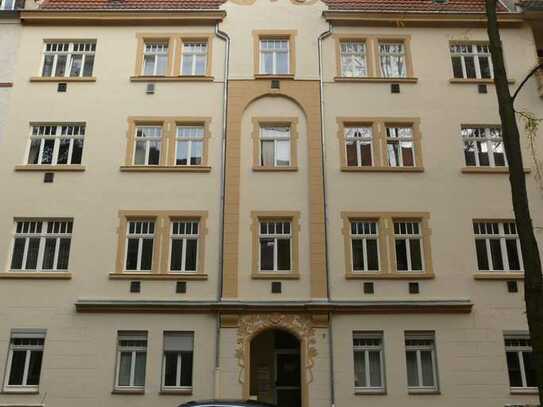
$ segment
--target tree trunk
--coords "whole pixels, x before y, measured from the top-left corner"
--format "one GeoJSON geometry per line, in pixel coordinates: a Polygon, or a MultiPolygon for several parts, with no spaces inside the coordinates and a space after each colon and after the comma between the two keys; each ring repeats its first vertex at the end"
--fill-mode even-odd
{"type": "Polygon", "coordinates": [[[498,98],[504,144],[509,166],[509,177],[512,195],[512,200],[525,270],[525,276],[524,280],[526,309],[532,347],[535,360],[539,392],[540,405],[543,406],[543,280],[539,251],[534,232],[529,208],[525,177],[521,152],[520,139],[514,108],[504,64],[502,46],[497,19],[496,6],[497,0],[486,0],[486,5],[488,21],[487,25],[495,77],[494,81],[498,98]]]}

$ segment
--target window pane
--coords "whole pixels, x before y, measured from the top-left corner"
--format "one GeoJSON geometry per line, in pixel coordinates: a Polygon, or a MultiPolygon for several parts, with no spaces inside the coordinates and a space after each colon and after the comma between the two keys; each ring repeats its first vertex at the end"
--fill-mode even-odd
{"type": "Polygon", "coordinates": [[[527,385],[529,387],[537,387],[536,369],[535,360],[535,355],[531,352],[523,352],[523,359],[525,370],[527,385]]]}
{"type": "Polygon", "coordinates": [[[402,239],[398,239],[395,243],[396,249],[396,254],[397,270],[399,270],[403,271],[408,270],[407,254],[407,250],[406,241],[402,239]]]}
{"type": "Polygon", "coordinates": [[[72,151],[72,155],[70,164],[81,164],[82,160],[82,152],[84,143],[84,139],[74,139],[73,142],[72,151]]]}
{"type": "Polygon", "coordinates": [[[476,72],[475,68],[474,57],[470,56],[466,56],[464,59],[465,63],[466,73],[466,77],[469,78],[476,78],[476,72]]]}
{"type": "Polygon", "coordinates": [[[274,244],[274,239],[264,238],[260,238],[260,269],[266,271],[272,271],[273,269],[274,244]]]}
{"type": "Polygon", "coordinates": [[[191,165],[201,165],[202,163],[203,147],[203,142],[199,141],[192,141],[191,156],[191,165]]]}
{"type": "Polygon", "coordinates": [[[69,156],[70,140],[68,139],[63,139],[59,140],[59,149],[57,161],[57,164],[68,164],[69,162],[69,156]]]}
{"type": "Polygon", "coordinates": [[[39,385],[41,366],[42,362],[42,358],[43,352],[41,351],[32,351],[31,353],[28,371],[27,385],[32,385],[36,386],[39,385]]]}
{"type": "Polygon", "coordinates": [[[156,75],[165,75],[167,70],[168,60],[168,56],[166,55],[160,55],[158,56],[157,57],[157,66],[156,75]]]}
{"type": "Polygon", "coordinates": [[[502,141],[498,141],[500,142],[494,142],[492,143],[493,151],[494,162],[496,166],[505,166],[505,153],[504,146],[502,141]]]}
{"type": "Polygon", "coordinates": [[[407,351],[406,354],[407,365],[408,387],[419,387],[418,375],[416,351],[407,351]]]}
{"type": "Polygon", "coordinates": [[[58,257],[57,264],[57,269],[62,270],[66,270],[68,269],[69,261],[69,256],[71,241],[71,239],[67,238],[61,238],[60,241],[58,257]]]}
{"type": "Polygon", "coordinates": [[[176,163],[176,165],[187,165],[188,161],[188,142],[177,142],[176,163]]]}
{"type": "Polygon", "coordinates": [[[465,162],[467,166],[476,166],[475,153],[475,145],[473,142],[467,141],[464,144],[464,150],[465,162]]]}
{"type": "Polygon", "coordinates": [[[357,151],[357,145],[356,141],[346,141],[346,151],[347,165],[350,166],[358,166],[357,151]]]}
{"type": "Polygon", "coordinates": [[[181,381],[180,385],[188,387],[192,386],[193,361],[193,352],[182,352],[182,360],[181,381]]]}
{"type": "Polygon", "coordinates": [[[421,247],[421,243],[419,239],[410,239],[410,245],[411,265],[411,269],[417,271],[423,270],[422,269],[422,260],[421,247]]]}
{"type": "Polygon", "coordinates": [[[477,146],[477,150],[479,151],[479,162],[481,166],[489,166],[489,157],[488,146],[487,142],[476,142],[477,146]]]}
{"type": "Polygon", "coordinates": [[[277,165],[280,166],[286,166],[290,165],[290,141],[286,140],[276,141],[277,155],[277,165]]]}
{"type": "Polygon", "coordinates": [[[261,73],[266,74],[272,74],[273,72],[273,54],[268,52],[264,53],[261,53],[261,73]]]}
{"type": "Polygon", "coordinates": [[[379,262],[378,247],[377,240],[375,239],[368,239],[366,242],[368,268],[368,270],[372,271],[376,271],[379,270],[379,262]]]}
{"type": "Polygon", "coordinates": [[[397,167],[400,166],[399,153],[399,149],[400,147],[398,142],[388,142],[387,145],[387,150],[388,162],[389,166],[393,167],[397,167]]]}
{"type": "Polygon", "coordinates": [[[361,165],[364,166],[371,166],[372,164],[372,156],[371,145],[371,141],[364,141],[360,143],[361,165]]]}
{"type": "Polygon", "coordinates": [[[489,62],[489,58],[485,56],[480,56],[479,58],[479,62],[481,74],[482,79],[483,78],[491,78],[492,76],[489,62]]]}
{"type": "Polygon", "coordinates": [[[38,255],[39,250],[40,240],[39,238],[30,238],[28,244],[26,263],[25,269],[36,269],[37,267],[38,255]]]}
{"type": "Polygon", "coordinates": [[[353,239],[352,242],[353,269],[355,271],[364,271],[364,262],[363,245],[363,241],[360,239],[353,239]]]}
{"type": "Polygon", "coordinates": [[[87,77],[92,76],[93,71],[94,59],[94,55],[86,55],[83,70],[83,76],[87,77]]]}
{"type": "Polygon", "coordinates": [[[23,385],[23,379],[24,369],[26,357],[26,351],[13,351],[11,369],[8,384],[11,385],[23,385]]]}
{"type": "Polygon", "coordinates": [[[279,74],[287,74],[289,73],[288,62],[289,64],[288,57],[288,53],[284,52],[280,52],[276,54],[276,73],[279,74]]]}
{"type": "Polygon", "coordinates": [[[291,267],[290,239],[278,239],[278,269],[281,271],[289,271],[291,267]]]}
{"type": "Polygon", "coordinates": [[[161,145],[160,141],[152,141],[154,142],[149,142],[149,153],[148,164],[151,165],[158,165],[160,161],[160,151],[161,145]]]}
{"type": "Polygon", "coordinates": [[[26,240],[27,239],[21,238],[16,238],[14,242],[14,245],[12,259],[10,269],[14,270],[18,270],[22,268],[22,266],[24,251],[26,240]]]}
{"type": "Polygon", "coordinates": [[[504,270],[503,260],[502,255],[500,243],[500,239],[490,239],[489,242],[490,242],[491,256],[492,258],[493,270],[504,270]]]}
{"type": "Polygon", "coordinates": [[[173,241],[172,239],[171,261],[170,269],[173,271],[178,271],[182,270],[182,256],[183,240],[181,239],[174,239],[173,241]]]}
{"type": "Polygon", "coordinates": [[[461,57],[452,57],[452,61],[453,71],[454,78],[463,78],[463,73],[462,68],[461,57]]]}
{"type": "Polygon", "coordinates": [[[153,55],[146,55],[144,58],[144,75],[154,75],[154,68],[155,56],[153,55]]]}
{"type": "Polygon", "coordinates": [[[136,141],[136,147],[134,160],[134,164],[137,165],[145,165],[146,153],[146,142],[144,141],[136,141]]]}
{"type": "Polygon", "coordinates": [[[433,370],[432,357],[432,351],[421,351],[421,362],[422,374],[423,386],[434,386],[433,370]]]}
{"type": "Polygon", "coordinates": [[[206,73],[206,64],[207,56],[205,55],[197,55],[196,58],[195,75],[205,75],[206,73]]]}
{"type": "Polygon", "coordinates": [[[46,55],[44,59],[44,63],[42,72],[42,76],[46,77],[50,77],[52,76],[52,72],[54,60],[54,55],[46,55]]]}
{"type": "Polygon", "coordinates": [[[177,374],[177,368],[178,352],[165,352],[165,365],[164,370],[165,368],[164,385],[167,386],[177,386],[176,380],[177,374]]]}
{"type": "Polygon", "coordinates": [[[44,140],[41,164],[52,164],[53,160],[54,146],[55,141],[51,139],[47,139],[49,140],[44,140]]]}
{"type": "Polygon", "coordinates": [[[522,387],[522,379],[520,369],[520,365],[517,352],[507,352],[506,354],[507,358],[507,362],[509,375],[510,387],[522,387]]]}
{"type": "Polygon", "coordinates": [[[58,55],[57,58],[57,62],[55,76],[60,77],[64,76],[65,74],[66,69],[67,55],[58,55]]]}
{"type": "Polygon", "coordinates": [[[274,142],[272,141],[261,141],[261,165],[264,166],[274,166],[274,142]]]}
{"type": "Polygon", "coordinates": [[[195,239],[188,239],[186,245],[187,243],[186,254],[186,263],[185,270],[188,271],[196,271],[197,257],[197,240],[195,239]]]}
{"type": "Polygon", "coordinates": [[[519,254],[517,248],[517,241],[512,239],[508,239],[507,241],[506,239],[506,245],[509,264],[509,270],[521,270],[520,263],[519,254]]]}
{"type": "Polygon", "coordinates": [[[373,387],[382,387],[381,375],[380,352],[373,351],[369,353],[370,375],[370,385],[373,387]]]}
{"type": "Polygon", "coordinates": [[[477,258],[478,266],[478,270],[489,270],[489,265],[486,248],[486,241],[482,239],[476,239],[475,242],[476,246],[477,258]]]}
{"type": "Polygon", "coordinates": [[[39,140],[33,139],[35,140],[31,140],[31,143],[29,151],[28,164],[38,164],[39,153],[41,142],[41,140],[39,140]]]}
{"type": "Polygon", "coordinates": [[[54,258],[56,246],[56,240],[54,237],[53,239],[49,238],[45,240],[45,246],[43,256],[43,264],[42,268],[46,270],[50,270],[54,268],[54,258]]]}
{"type": "Polygon", "coordinates": [[[126,266],[126,270],[137,270],[137,263],[138,253],[139,239],[128,239],[127,245],[126,266]]]}
{"type": "Polygon", "coordinates": [[[130,384],[131,357],[132,356],[130,352],[122,352],[120,358],[119,372],[118,385],[121,386],[129,386],[130,384]]]}
{"type": "Polygon", "coordinates": [[[82,65],[82,60],[83,56],[80,54],[73,54],[71,58],[71,63],[70,76],[72,77],[76,77],[80,76],[82,65]]]}
{"type": "Polygon", "coordinates": [[[191,56],[184,56],[182,62],[182,75],[192,75],[192,69],[193,57],[191,56]]]}
{"type": "Polygon", "coordinates": [[[355,379],[355,387],[367,387],[365,371],[365,352],[354,352],[354,357],[355,379]]]}
{"type": "Polygon", "coordinates": [[[141,270],[145,270],[150,271],[152,267],[153,245],[153,239],[143,239],[142,249],[141,264],[141,270]]]}
{"type": "Polygon", "coordinates": [[[407,142],[403,141],[405,142],[401,142],[401,147],[403,166],[414,166],[414,155],[413,142],[407,142]]]}

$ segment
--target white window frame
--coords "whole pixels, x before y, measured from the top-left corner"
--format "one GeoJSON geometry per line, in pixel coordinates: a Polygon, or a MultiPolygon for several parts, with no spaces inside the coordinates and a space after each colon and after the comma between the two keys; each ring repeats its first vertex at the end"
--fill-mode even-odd
{"type": "Polygon", "coordinates": [[[406,362],[407,364],[407,351],[416,351],[417,370],[419,386],[408,386],[409,392],[437,392],[439,388],[437,365],[436,347],[435,334],[431,333],[405,333],[405,342],[406,362]],[[422,385],[423,381],[423,377],[421,355],[422,351],[431,351],[432,370],[434,386],[426,386],[422,385]],[[408,341],[412,340],[417,341],[431,341],[431,345],[408,345],[408,341]]]}
{"type": "Polygon", "coordinates": [[[204,150],[205,146],[204,144],[205,130],[203,126],[177,125],[176,130],[175,157],[177,166],[199,166],[204,165],[204,150]],[[187,143],[187,164],[177,164],[177,155],[180,143],[187,143]],[[200,164],[192,164],[191,161],[192,156],[193,144],[198,142],[201,143],[201,149],[200,164]]]}
{"type": "Polygon", "coordinates": [[[159,40],[155,41],[144,41],[143,48],[142,70],[141,75],[146,76],[164,76],[169,74],[168,70],[169,56],[169,50],[170,44],[166,41],[162,41],[159,40]],[[153,56],[153,72],[149,74],[145,74],[145,61],[147,56],[153,56]],[[157,71],[159,66],[158,61],[159,56],[166,57],[166,61],[167,61],[164,73],[158,73],[157,71]]]}
{"type": "MultiPolygon", "coordinates": [[[[365,373],[365,378],[367,386],[356,386],[356,381],[354,386],[355,392],[374,393],[384,393],[386,388],[385,379],[384,345],[384,337],[382,332],[373,332],[355,331],[353,334],[353,340],[358,339],[371,341],[380,340],[380,345],[370,345],[366,344],[362,345],[355,345],[353,342],[353,357],[357,352],[361,352],[365,353],[364,357],[365,365],[364,369],[365,373]],[[380,374],[381,386],[371,386],[371,380],[369,356],[369,352],[379,352],[380,366],[380,374]]],[[[356,365],[354,365],[355,371],[356,372],[356,365]]],[[[356,379],[356,373],[355,374],[355,381],[356,379]]]]}
{"type": "Polygon", "coordinates": [[[181,75],[186,76],[206,76],[208,69],[208,42],[204,40],[199,41],[195,40],[193,41],[189,41],[183,42],[182,51],[181,71],[181,75]],[[202,73],[197,73],[196,68],[197,64],[196,63],[198,56],[204,56],[205,63],[204,68],[202,73]],[[191,59],[191,71],[187,73],[188,72],[183,72],[184,63],[186,59],[191,59]]]}
{"type": "Polygon", "coordinates": [[[369,76],[368,57],[367,59],[368,51],[367,42],[364,40],[342,40],[339,45],[340,47],[340,67],[341,71],[340,73],[342,77],[350,77],[361,78],[369,76]],[[359,68],[360,74],[355,74],[356,66],[358,60],[362,61],[363,66],[359,68]],[[349,59],[349,63],[344,63],[344,59],[349,59]],[[347,66],[350,65],[351,69],[347,71],[347,66]]]}
{"type": "MultiPolygon", "coordinates": [[[[258,262],[259,260],[258,267],[259,271],[263,273],[288,273],[292,272],[293,266],[293,250],[292,246],[293,232],[293,222],[289,219],[276,220],[264,219],[260,219],[258,223],[258,262]],[[273,270],[262,270],[261,245],[261,239],[273,239],[274,243],[273,264],[273,270]],[[290,270],[280,270],[278,263],[278,253],[279,249],[278,240],[289,240],[290,260],[290,270]],[[269,224],[275,224],[274,229],[276,229],[278,224],[284,224],[286,223],[290,224],[289,233],[262,233],[262,224],[266,224],[269,231],[269,224]]],[[[280,227],[284,230],[284,226],[280,227]]]]}
{"type": "Polygon", "coordinates": [[[137,125],[135,129],[134,142],[133,161],[133,165],[150,166],[159,166],[162,160],[163,148],[163,127],[156,125],[137,125]],[[151,143],[156,143],[157,141],[160,145],[159,158],[159,162],[156,164],[149,164],[149,160],[151,148],[150,149],[151,143]],[[145,159],[143,164],[139,163],[140,164],[136,163],[136,155],[138,143],[145,143],[145,159]],[[149,136],[145,136],[143,132],[144,129],[151,130],[152,128],[153,135],[149,136]],[[142,135],[140,138],[138,135],[139,131],[142,131],[142,135]]]}
{"type": "Polygon", "coordinates": [[[92,40],[80,40],[76,41],[46,41],[44,44],[40,75],[42,77],[56,77],[56,71],[59,55],[66,55],[66,63],[64,75],[60,77],[92,77],[94,70],[94,65],[96,61],[96,41],[92,40]],[[82,55],[80,74],[76,76],[70,76],[74,59],[74,55],[82,55]],[[53,64],[51,70],[51,76],[44,76],[45,61],[47,55],[53,55],[53,64]],[[91,75],[84,76],[84,69],[87,56],[93,56],[93,63],[91,75]]]}
{"type": "Polygon", "coordinates": [[[391,78],[405,78],[408,76],[407,57],[406,44],[402,41],[387,42],[389,41],[379,41],[378,44],[379,60],[379,64],[380,72],[382,77],[391,78]],[[387,75],[383,66],[383,58],[386,57],[390,58],[390,61],[395,60],[398,58],[401,58],[403,69],[401,73],[397,76],[387,75]],[[401,46],[401,51],[397,52],[391,51],[386,51],[381,48],[388,46],[401,46]]]}
{"type": "Polygon", "coordinates": [[[268,38],[264,37],[259,39],[259,70],[260,74],[267,75],[287,75],[291,73],[290,54],[291,50],[289,38],[268,38]],[[277,54],[286,52],[287,58],[287,72],[277,72],[277,54]],[[272,72],[265,72],[264,58],[264,54],[272,54],[272,72]],[[282,43],[286,43],[286,48],[263,48],[263,43],[265,42],[282,43]]]}
{"type": "Polygon", "coordinates": [[[489,266],[489,270],[477,270],[483,272],[487,272],[500,273],[504,272],[509,273],[524,273],[524,268],[521,247],[516,225],[514,221],[506,221],[496,222],[480,220],[473,221],[475,240],[485,240],[486,253],[489,266]],[[489,239],[499,239],[500,243],[500,248],[502,259],[504,266],[504,270],[494,269],[493,261],[490,246],[489,239]],[[506,240],[514,240],[516,241],[516,247],[519,260],[520,270],[511,270],[509,267],[509,258],[506,244],[506,240]],[[497,225],[498,232],[489,233],[490,228],[496,230],[495,225],[497,225]],[[512,230],[511,224],[516,232],[514,233],[509,233],[505,230],[507,229],[512,230]],[[506,224],[510,226],[506,228],[506,224]]]}
{"type": "Polygon", "coordinates": [[[148,342],[148,336],[146,331],[144,332],[137,332],[129,333],[119,332],[117,336],[117,352],[116,361],[115,384],[115,388],[121,390],[141,390],[145,388],[146,376],[144,379],[144,383],[142,386],[134,385],[136,364],[136,357],[137,353],[145,352],[145,376],[147,375],[147,364],[148,342]],[[129,386],[119,385],[121,362],[121,353],[131,353],[130,373],[129,386]],[[134,340],[141,341],[145,340],[146,344],[145,346],[121,346],[121,340],[134,340]]]}
{"type": "MultiPolygon", "coordinates": [[[[508,334],[504,336],[506,358],[508,353],[512,353],[516,354],[519,362],[519,366],[521,375],[522,387],[514,387],[510,386],[512,391],[518,390],[523,391],[537,391],[537,387],[528,386],[527,383],[526,372],[523,355],[525,353],[532,353],[533,349],[530,343],[530,338],[529,334],[516,334],[512,335],[508,334]],[[511,345],[507,343],[512,340],[527,342],[523,345],[511,345]]],[[[508,375],[509,377],[509,367],[507,364],[508,375]]]]}
{"type": "Polygon", "coordinates": [[[4,380],[4,390],[11,392],[33,392],[38,391],[40,385],[30,385],[26,384],[28,380],[29,369],[31,354],[32,351],[42,351],[42,359],[40,369],[40,380],[43,369],[43,357],[45,346],[46,330],[12,330],[10,338],[9,347],[4,380]],[[13,351],[26,351],[23,375],[23,384],[19,385],[9,385],[9,379],[11,374],[13,359],[13,351]],[[15,345],[11,342],[15,339],[41,340],[42,344],[24,345],[15,345]]]}
{"type": "Polygon", "coordinates": [[[42,273],[59,272],[67,272],[69,269],[58,269],[60,242],[61,239],[70,239],[70,249],[68,252],[68,262],[71,249],[71,242],[73,226],[73,220],[65,219],[20,219],[15,222],[15,231],[12,244],[10,263],[10,272],[38,272],[42,273]],[[23,268],[19,269],[11,269],[13,259],[16,239],[25,239],[25,243],[22,261],[22,266],[26,266],[28,258],[29,239],[40,239],[38,249],[36,268],[32,269],[23,268]],[[49,239],[55,239],[56,240],[53,264],[54,268],[50,269],[44,269],[43,266],[46,242],[49,239]],[[50,223],[52,224],[53,232],[47,232],[50,223]],[[59,232],[54,232],[55,225],[58,225],[59,232]],[[41,223],[41,231],[36,231],[41,223]],[[20,223],[22,231],[18,233],[20,223]],[[67,232],[62,232],[63,228],[67,232]]]}
{"type": "Polygon", "coordinates": [[[379,222],[376,220],[365,220],[351,219],[350,223],[351,257],[351,265],[353,273],[375,273],[380,272],[381,266],[379,238],[380,231],[379,226],[379,222]],[[379,268],[376,270],[369,270],[368,267],[367,244],[367,240],[375,240],[377,244],[377,253],[379,268]],[[354,257],[353,246],[352,242],[355,240],[362,240],[363,255],[364,263],[364,269],[360,270],[354,270],[354,257]],[[353,233],[353,224],[356,224],[356,229],[358,230],[362,229],[361,233],[353,233]],[[375,225],[375,233],[371,233],[371,225],[375,225]]]}
{"type": "Polygon", "coordinates": [[[398,240],[405,240],[406,244],[407,270],[398,270],[398,263],[396,250],[394,245],[394,258],[396,263],[395,266],[397,272],[402,273],[424,273],[425,271],[424,244],[423,227],[422,221],[418,220],[413,220],[393,219],[393,231],[394,243],[398,240]],[[421,270],[412,270],[411,247],[411,239],[420,241],[421,270]],[[418,225],[418,233],[413,232],[407,233],[396,233],[395,228],[395,224],[406,224],[406,231],[409,225],[418,225]]]}
{"type": "Polygon", "coordinates": [[[73,148],[75,140],[83,140],[83,145],[82,149],[84,149],[84,143],[86,131],[86,127],[85,123],[45,124],[35,124],[31,125],[30,138],[26,151],[24,162],[28,165],[38,165],[42,166],[55,165],[82,165],[83,161],[83,153],[82,151],[81,163],[76,163],[72,164],[73,148]],[[44,146],[46,140],[54,140],[52,162],[49,164],[42,164],[43,156],[44,146]],[[58,164],[58,157],[60,149],[60,143],[64,140],[70,140],[68,155],[68,163],[64,164],[58,164]],[[40,146],[36,164],[30,162],[30,151],[34,140],[40,140],[40,146]],[[66,134],[71,132],[73,134],[66,134]]]}
{"type": "Polygon", "coordinates": [[[495,151],[494,143],[499,142],[503,143],[502,129],[498,127],[476,127],[462,126],[461,133],[464,149],[464,154],[465,154],[467,143],[471,142],[474,146],[475,165],[470,165],[465,161],[465,165],[470,167],[493,168],[508,168],[508,163],[507,157],[504,146],[503,152],[504,160],[504,166],[496,165],[494,155],[495,151]],[[481,165],[479,154],[480,152],[477,146],[477,142],[486,144],[489,164],[488,165],[481,165]],[[493,131],[499,131],[500,137],[492,137],[493,131]],[[483,135],[478,136],[475,134],[483,132],[483,135]]]}
{"type": "Polygon", "coordinates": [[[156,220],[152,219],[130,219],[127,221],[125,242],[125,252],[123,268],[124,272],[130,273],[134,272],[141,273],[149,273],[153,271],[153,262],[155,261],[154,250],[155,244],[156,220]],[[151,270],[142,270],[141,266],[143,247],[143,240],[152,239],[153,246],[151,264],[151,270]],[[138,245],[137,268],[130,270],[126,269],[128,257],[128,248],[130,239],[138,239],[138,245]],[[130,232],[130,226],[133,222],[134,224],[141,223],[141,227],[143,231],[143,224],[147,222],[147,233],[135,233],[137,225],[134,226],[134,233],[130,232]],[[152,224],[153,233],[148,232],[152,224]]]}
{"type": "Polygon", "coordinates": [[[385,128],[386,139],[386,143],[387,165],[392,168],[412,168],[416,167],[417,163],[416,144],[414,133],[414,129],[412,125],[399,126],[397,125],[386,125],[385,128]],[[413,157],[413,165],[404,165],[402,143],[409,142],[411,143],[411,149],[413,157]],[[395,149],[398,145],[398,165],[392,165],[390,161],[389,150],[389,142],[393,142],[395,149]],[[389,133],[389,129],[394,129],[399,137],[390,137],[389,133]],[[409,136],[403,135],[401,134],[405,132],[402,130],[409,130],[409,136]]]}
{"type": "Polygon", "coordinates": [[[273,167],[279,168],[292,166],[292,148],[291,127],[287,125],[264,125],[260,127],[260,133],[259,146],[260,154],[259,156],[260,166],[265,166],[262,160],[262,146],[265,141],[273,141],[274,147],[273,167]],[[278,145],[280,141],[288,141],[289,145],[289,161],[287,165],[279,164],[278,161],[278,145]],[[276,130],[285,130],[289,130],[279,135],[276,130]],[[272,135],[265,134],[270,130],[273,131],[272,135]]]}
{"type": "Polygon", "coordinates": [[[175,219],[170,222],[170,241],[169,272],[174,273],[197,273],[199,268],[199,262],[198,262],[200,247],[200,221],[197,219],[175,219]],[[173,249],[173,240],[183,240],[182,254],[181,259],[181,270],[172,270],[172,266],[171,262],[173,249]],[[196,240],[196,261],[194,270],[186,270],[186,257],[187,241],[190,240],[196,240]],[[185,233],[174,233],[176,224],[184,224],[185,233]],[[191,233],[186,233],[189,225],[191,226],[191,233]],[[194,233],[195,226],[197,232],[194,233]]]}
{"type": "MultiPolygon", "coordinates": [[[[450,45],[451,64],[454,57],[459,57],[461,61],[462,71],[463,77],[458,79],[493,79],[494,75],[494,72],[492,60],[488,44],[479,44],[459,43],[450,45]],[[476,78],[468,78],[465,62],[465,57],[473,57],[476,74],[476,78]],[[482,78],[479,57],[487,57],[488,59],[490,74],[490,78],[482,78]],[[480,51],[478,47],[486,47],[488,51],[480,51]]],[[[454,76],[454,69],[453,71],[453,78],[454,76]]]]}
{"type": "MultiPolygon", "coordinates": [[[[193,386],[181,386],[181,374],[183,367],[182,355],[181,351],[174,351],[166,350],[165,342],[163,348],[161,382],[162,390],[168,391],[169,390],[192,390],[193,386]],[[177,352],[177,357],[176,386],[166,386],[166,352],[177,352]]],[[[164,343],[166,340],[166,335],[191,335],[192,337],[192,383],[194,383],[194,332],[184,332],[164,331],[164,343]]]]}
{"type": "Polygon", "coordinates": [[[346,157],[345,162],[347,166],[349,166],[348,162],[347,149],[347,142],[353,142],[356,144],[357,158],[357,163],[356,167],[371,167],[375,165],[374,161],[373,130],[373,126],[346,126],[344,130],[345,136],[345,153],[346,157]],[[369,141],[371,156],[371,164],[368,166],[362,166],[362,155],[361,146],[369,141]],[[369,135],[365,134],[365,130],[369,130],[369,135]],[[357,132],[361,136],[356,136],[357,132]]]}

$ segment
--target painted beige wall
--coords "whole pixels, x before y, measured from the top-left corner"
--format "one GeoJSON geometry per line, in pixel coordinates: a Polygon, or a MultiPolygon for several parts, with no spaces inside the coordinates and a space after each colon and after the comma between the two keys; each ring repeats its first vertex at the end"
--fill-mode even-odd
{"type": "MultiPolygon", "coordinates": [[[[0,19],[0,48],[2,51],[0,55],[0,83],[5,83],[12,82],[15,74],[16,55],[19,43],[19,38],[21,26],[18,19],[0,19]]],[[[4,144],[6,120],[9,103],[9,97],[12,92],[12,88],[0,87],[0,152],[3,148],[4,144]]]]}

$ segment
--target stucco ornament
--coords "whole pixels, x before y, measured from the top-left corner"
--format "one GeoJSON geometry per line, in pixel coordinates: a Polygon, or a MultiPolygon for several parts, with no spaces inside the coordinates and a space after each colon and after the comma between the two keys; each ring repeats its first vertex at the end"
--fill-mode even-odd
{"type": "Polygon", "coordinates": [[[302,361],[305,361],[306,376],[308,385],[313,381],[312,369],[314,365],[314,359],[318,353],[316,349],[315,331],[310,317],[301,315],[273,313],[274,314],[257,314],[245,315],[240,318],[237,342],[237,346],[235,354],[238,359],[238,364],[240,368],[239,381],[242,385],[245,382],[246,356],[249,352],[252,339],[262,332],[269,329],[283,329],[297,336],[300,342],[300,350],[302,354],[302,361]]]}

